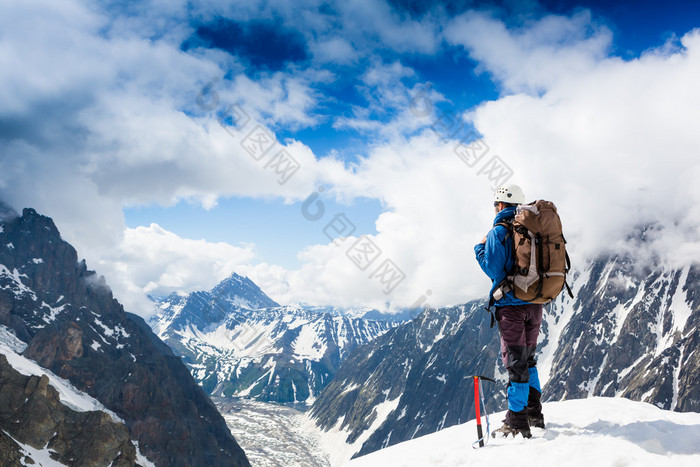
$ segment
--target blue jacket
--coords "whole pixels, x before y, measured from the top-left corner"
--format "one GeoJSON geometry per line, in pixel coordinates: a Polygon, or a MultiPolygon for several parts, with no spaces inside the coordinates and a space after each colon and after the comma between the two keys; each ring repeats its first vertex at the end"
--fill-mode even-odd
{"type": "MultiPolygon", "coordinates": [[[[508,207],[498,213],[494,221],[494,227],[489,231],[485,244],[479,243],[474,248],[477,260],[481,268],[493,282],[489,296],[490,297],[494,290],[507,275],[513,266],[514,260],[511,241],[507,238],[508,230],[503,226],[495,225],[501,222],[511,219],[515,216],[516,207],[508,207]]],[[[515,298],[512,292],[508,292],[505,296],[494,303],[496,307],[527,304],[528,302],[515,298]]]]}

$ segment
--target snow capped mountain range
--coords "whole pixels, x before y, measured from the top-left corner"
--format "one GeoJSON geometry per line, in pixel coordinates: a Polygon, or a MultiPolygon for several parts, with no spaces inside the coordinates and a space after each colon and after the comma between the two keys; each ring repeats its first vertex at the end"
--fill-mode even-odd
{"type": "Polygon", "coordinates": [[[244,309],[253,310],[269,307],[278,307],[279,305],[262,292],[248,277],[241,277],[235,273],[208,292],[196,292],[189,294],[173,293],[165,298],[151,297],[158,305],[159,312],[149,321],[158,336],[170,335],[174,329],[180,329],[190,327],[201,329],[210,328],[213,323],[218,323],[224,320],[232,310],[244,309]]]}
{"type": "Polygon", "coordinates": [[[566,298],[552,305],[546,316],[546,333],[539,362],[548,378],[544,389],[550,401],[595,396],[620,396],[651,403],[665,409],[700,412],[700,388],[697,384],[700,369],[700,266],[690,265],[677,269],[660,263],[654,266],[642,267],[628,258],[616,256],[591,262],[576,280],[577,296],[575,300],[566,298]]]}
{"type": "Polygon", "coordinates": [[[149,320],[154,332],[180,356],[191,371],[196,381],[211,395],[243,397],[285,403],[311,404],[335,374],[343,359],[356,347],[367,343],[397,324],[348,316],[336,309],[311,309],[288,306],[280,306],[268,297],[249,279],[234,274],[209,291],[181,295],[175,294],[156,300],[160,311],[149,320]]]}
{"type": "MultiPolygon", "coordinates": [[[[598,396],[623,397],[652,404],[667,410],[700,412],[700,387],[697,383],[700,371],[700,267],[691,265],[678,269],[659,263],[645,268],[622,256],[606,256],[590,262],[573,275],[574,299],[562,296],[546,307],[538,348],[538,359],[544,400],[550,401],[598,396]]],[[[342,441],[346,454],[335,463],[474,419],[472,374],[479,374],[496,379],[497,385],[484,384],[490,395],[487,401],[490,410],[504,409],[507,374],[500,360],[498,330],[489,328],[489,316],[483,310],[484,302],[479,301],[456,307],[426,310],[414,320],[396,328],[355,352],[341,366],[335,378],[312,406],[311,417],[336,447],[342,441]]]]}

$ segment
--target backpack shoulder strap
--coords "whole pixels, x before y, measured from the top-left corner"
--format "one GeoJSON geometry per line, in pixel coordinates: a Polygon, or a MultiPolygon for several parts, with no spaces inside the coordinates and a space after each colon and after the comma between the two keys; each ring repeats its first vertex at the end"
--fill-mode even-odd
{"type": "MultiPolygon", "coordinates": [[[[514,224],[514,218],[510,218],[500,222],[496,224],[502,226],[506,229],[507,233],[503,240],[503,245],[507,248],[507,243],[511,240],[510,250],[510,254],[513,258],[514,262],[515,260],[515,249],[514,224]]],[[[508,269],[504,267],[504,271],[506,275],[506,279],[503,280],[508,281],[508,276],[513,275],[513,271],[509,271],[508,269]]],[[[515,268],[515,262],[514,263],[515,268]]]]}
{"type": "Polygon", "coordinates": [[[506,237],[504,237],[504,243],[511,235],[512,237],[513,223],[513,219],[509,219],[504,221],[499,222],[494,225],[494,229],[497,226],[501,226],[505,228],[507,232],[506,237]]]}
{"type": "MultiPolygon", "coordinates": [[[[505,245],[508,240],[512,237],[513,225],[513,218],[503,221],[499,222],[494,225],[494,229],[497,226],[503,226],[506,230],[506,235],[504,238],[502,243],[505,245]]],[[[496,300],[492,292],[489,297],[488,305],[484,308],[491,314],[491,322],[490,327],[493,328],[495,320],[494,314],[491,309],[496,300]]],[[[504,270],[506,274],[506,278],[495,288],[498,289],[507,284],[508,278],[508,271],[504,270]]]]}

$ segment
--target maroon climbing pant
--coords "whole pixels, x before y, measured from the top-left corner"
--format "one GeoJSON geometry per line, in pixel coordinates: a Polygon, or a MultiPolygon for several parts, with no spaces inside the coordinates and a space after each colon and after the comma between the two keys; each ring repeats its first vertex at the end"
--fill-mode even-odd
{"type": "Polygon", "coordinates": [[[505,306],[497,308],[496,316],[498,321],[501,338],[501,354],[503,362],[509,373],[509,381],[517,383],[529,383],[529,373],[528,368],[536,365],[535,355],[536,345],[542,319],[543,304],[525,304],[520,305],[505,306]]]}

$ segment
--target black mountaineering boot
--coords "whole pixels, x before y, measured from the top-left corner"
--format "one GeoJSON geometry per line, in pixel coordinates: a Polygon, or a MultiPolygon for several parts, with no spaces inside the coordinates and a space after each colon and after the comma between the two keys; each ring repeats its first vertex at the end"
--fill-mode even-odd
{"type": "Polygon", "coordinates": [[[544,418],[542,414],[539,414],[539,416],[535,415],[536,416],[532,416],[528,415],[528,421],[530,426],[538,428],[545,429],[545,427],[544,418]]]}
{"type": "Polygon", "coordinates": [[[527,409],[523,409],[521,412],[514,412],[510,410],[507,411],[503,426],[491,433],[493,438],[499,437],[506,437],[512,434],[514,438],[517,434],[521,434],[525,438],[531,438],[531,433],[528,422],[527,413],[527,409]]]}
{"type": "Polygon", "coordinates": [[[535,427],[543,429],[545,428],[544,417],[542,413],[542,406],[540,400],[542,394],[531,386],[529,390],[528,404],[526,409],[527,411],[527,416],[530,427],[535,427]]]}

